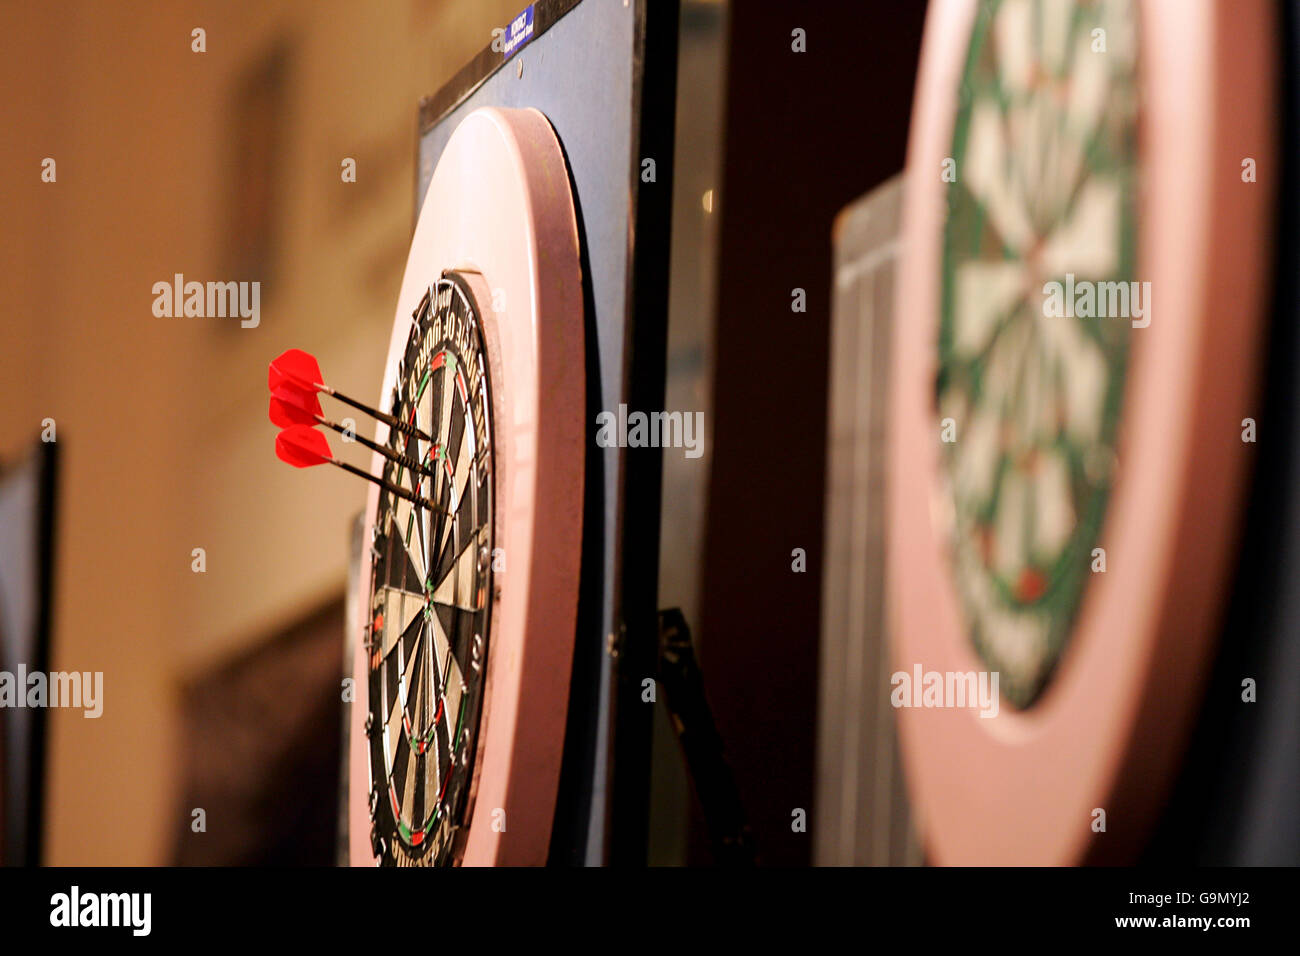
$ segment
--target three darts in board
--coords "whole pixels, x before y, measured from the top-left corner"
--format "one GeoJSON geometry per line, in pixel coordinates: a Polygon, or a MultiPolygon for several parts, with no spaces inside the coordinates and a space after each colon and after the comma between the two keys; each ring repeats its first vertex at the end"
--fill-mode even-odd
{"type": "Polygon", "coordinates": [[[319,364],[314,356],[299,349],[289,349],[269,363],[268,386],[270,390],[269,415],[271,421],[282,429],[276,439],[276,454],[281,460],[300,469],[327,463],[379,485],[392,494],[425,508],[438,511],[430,502],[405,489],[335,457],[325,436],[316,426],[332,429],[415,473],[432,476],[431,468],[412,457],[358,435],[352,429],[324,417],[319,395],[324,394],[367,414],[406,436],[430,442],[436,453],[436,445],[431,437],[412,424],[373,408],[343,394],[324,383],[319,364]]]}

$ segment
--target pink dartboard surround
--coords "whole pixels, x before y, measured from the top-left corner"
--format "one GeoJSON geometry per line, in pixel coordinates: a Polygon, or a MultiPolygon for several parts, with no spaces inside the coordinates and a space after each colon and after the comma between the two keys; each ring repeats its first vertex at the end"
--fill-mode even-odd
{"type": "MultiPolygon", "coordinates": [[[[466,279],[479,306],[489,364],[494,455],[495,547],[504,551],[506,570],[494,576],[484,698],[460,860],[463,865],[542,865],[548,852],[563,749],[579,588],[583,509],[585,384],[584,319],[578,229],[566,163],[552,127],[538,110],[483,108],[470,113],[454,131],[435,169],[419,215],[398,300],[379,406],[391,395],[415,309],[431,282],[453,269],[466,279]]],[[[359,645],[353,660],[357,699],[351,706],[349,773],[349,846],[352,865],[373,865],[368,809],[369,757],[365,731],[369,681],[365,650],[359,645]]],[[[373,486],[367,499],[365,540],[369,542],[380,494],[373,486]]],[[[362,561],[360,594],[370,594],[370,562],[362,561]]],[[[386,442],[389,427],[379,424],[375,439],[386,442]]],[[[380,473],[382,460],[376,455],[371,473],[380,473]]],[[[365,622],[351,622],[359,634],[365,622]]]]}

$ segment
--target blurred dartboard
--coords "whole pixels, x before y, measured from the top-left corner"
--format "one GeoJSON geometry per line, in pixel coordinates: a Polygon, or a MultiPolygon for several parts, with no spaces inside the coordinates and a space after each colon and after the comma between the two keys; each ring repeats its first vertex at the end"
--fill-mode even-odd
{"type": "Polygon", "coordinates": [[[1146,836],[1187,743],[1226,600],[1252,452],[1246,420],[1258,417],[1258,367],[1268,302],[1275,147],[1275,10],[1264,2],[1224,4],[1206,0],[942,0],[931,5],[915,104],[903,220],[891,402],[888,569],[894,666],[901,671],[998,674],[1002,701],[996,717],[959,705],[899,709],[904,764],[926,856],[939,863],[1061,863],[1130,857],[1146,836]]]}

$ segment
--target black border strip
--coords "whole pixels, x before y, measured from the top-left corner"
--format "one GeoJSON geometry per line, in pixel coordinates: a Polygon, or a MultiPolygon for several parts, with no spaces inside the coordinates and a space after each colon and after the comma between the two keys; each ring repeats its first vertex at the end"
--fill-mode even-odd
{"type": "MultiPolygon", "coordinates": [[[[640,61],[634,67],[632,166],[629,171],[629,289],[624,358],[624,392],[629,410],[662,410],[665,399],[669,280],[680,0],[642,0],[637,4],[636,49],[640,61]],[[656,181],[645,184],[641,178],[642,158],[654,158],[656,181]]],[[[619,629],[613,696],[607,861],[616,866],[645,866],[648,843],[653,709],[641,699],[642,681],[656,675],[658,660],[658,581],[662,479],[660,448],[629,448],[624,450],[615,536],[615,624],[619,629]]]]}
{"type": "MultiPolygon", "coordinates": [[[[31,671],[49,672],[54,586],[54,557],[56,525],[56,501],[58,482],[58,456],[56,442],[43,442],[38,446],[39,468],[38,514],[37,518],[38,580],[39,595],[32,658],[28,666],[31,671]]],[[[49,719],[48,709],[39,709],[34,714],[29,750],[29,768],[27,802],[26,866],[40,866],[43,860],[44,811],[47,759],[46,751],[49,719]]]]}

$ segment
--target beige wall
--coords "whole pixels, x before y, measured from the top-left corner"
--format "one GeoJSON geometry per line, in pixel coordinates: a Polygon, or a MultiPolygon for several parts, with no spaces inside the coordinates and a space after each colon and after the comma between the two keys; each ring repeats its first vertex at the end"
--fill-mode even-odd
{"type": "Polygon", "coordinates": [[[56,864],[145,864],[165,861],[177,822],[177,748],[220,748],[220,740],[181,740],[175,717],[182,678],[259,640],[343,589],[348,518],[364,503],[360,482],[335,473],[293,471],[273,458],[274,428],[266,421],[265,363],[291,344],[317,352],[330,380],[361,397],[375,398],[411,223],[416,103],[450,77],[522,4],[522,0],[411,0],[376,2],[85,3],[0,8],[0,86],[5,92],[0,211],[0,456],[14,455],[38,434],[41,418],[55,418],[63,462],[53,668],[104,671],[106,707],[97,722],[67,711],[53,711],[46,858],[56,864]],[[229,89],[233,79],[278,35],[292,44],[279,228],[280,273],[273,295],[263,298],[258,329],[239,330],[231,320],[153,317],[151,285],[178,272],[199,281],[244,278],[223,273],[229,89]],[[338,164],[347,155],[358,161],[358,184],[342,184],[338,164]],[[58,183],[40,183],[41,159],[56,159],[58,183]],[[207,29],[207,53],[190,52],[190,30],[207,29]],[[207,573],[190,571],[195,546],[207,549],[207,573]]]}

